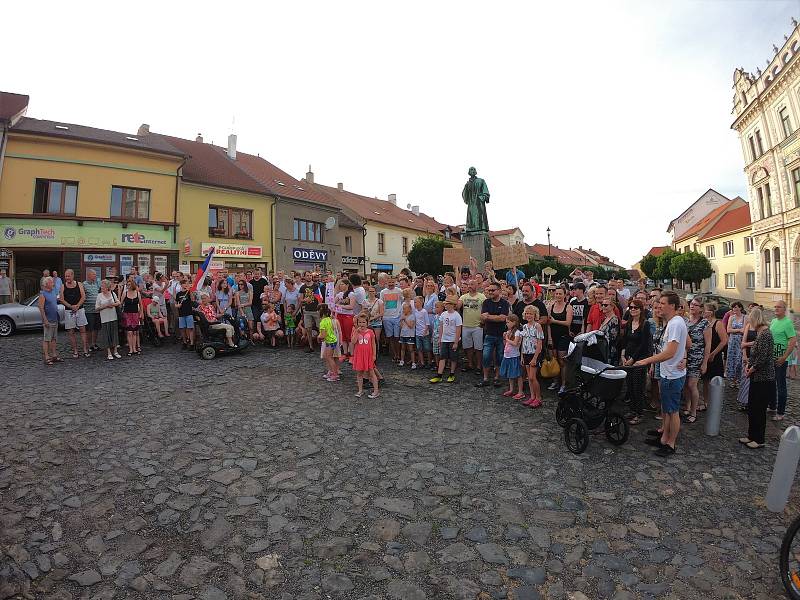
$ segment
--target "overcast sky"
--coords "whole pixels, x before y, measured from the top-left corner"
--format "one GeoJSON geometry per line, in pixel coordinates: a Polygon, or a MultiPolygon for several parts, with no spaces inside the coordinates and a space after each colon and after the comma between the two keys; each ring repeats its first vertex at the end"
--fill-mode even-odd
{"type": "Polygon", "coordinates": [[[471,164],[486,180],[492,197],[487,216],[493,229],[521,226],[528,243],[545,242],[548,225],[555,245],[592,247],[628,267],[652,246],[668,242],[667,223],[710,187],[730,197],[746,194],[741,150],[731,122],[733,68],[761,68],[791,30],[790,16],[800,17],[800,0],[584,2],[313,2],[40,2],[31,0],[5,7],[4,60],[0,75],[0,90],[30,94],[29,116],[132,132],[144,121],[155,131],[190,138],[199,133],[221,145],[234,128],[242,151],[258,153],[300,179],[311,163],[318,182],[385,199],[390,192],[446,223],[463,224],[466,212],[460,194],[471,164]]]}

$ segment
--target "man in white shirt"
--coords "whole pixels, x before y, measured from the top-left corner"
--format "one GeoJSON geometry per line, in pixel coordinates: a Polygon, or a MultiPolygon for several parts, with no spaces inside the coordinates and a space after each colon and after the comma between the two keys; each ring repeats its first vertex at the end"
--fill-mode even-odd
{"type": "Polygon", "coordinates": [[[676,292],[668,291],[662,294],[660,298],[662,317],[667,323],[661,339],[662,352],[637,362],[633,366],[647,366],[660,362],[660,371],[659,388],[663,415],[662,431],[655,430],[647,431],[651,438],[645,441],[650,445],[657,446],[656,456],[667,457],[675,453],[675,446],[680,427],[680,408],[682,392],[686,378],[686,344],[688,332],[685,320],[676,313],[681,304],[676,292]]]}
{"type": "Polygon", "coordinates": [[[462,319],[460,314],[454,310],[456,306],[454,301],[450,300],[444,302],[445,311],[440,315],[440,350],[437,375],[430,380],[430,383],[438,383],[442,381],[445,368],[448,360],[450,363],[450,372],[446,380],[449,383],[453,383],[456,379],[455,375],[458,359],[458,347],[462,331],[462,319]]]}
{"type": "Polygon", "coordinates": [[[624,280],[618,278],[616,287],[617,291],[621,304],[620,310],[624,312],[626,310],[631,297],[631,292],[624,284],[624,280]]]}

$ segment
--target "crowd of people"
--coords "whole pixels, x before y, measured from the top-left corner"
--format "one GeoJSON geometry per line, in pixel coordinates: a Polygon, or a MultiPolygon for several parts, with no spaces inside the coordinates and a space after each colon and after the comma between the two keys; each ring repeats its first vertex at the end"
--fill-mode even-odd
{"type": "Polygon", "coordinates": [[[763,448],[767,411],[776,422],[784,419],[787,399],[786,378],[796,376],[796,332],[782,300],[774,304],[775,317],[768,323],[760,305],[735,302],[719,317],[719,307],[696,297],[687,303],[671,290],[647,289],[643,280],[633,290],[620,280],[594,281],[591,271],[582,271],[569,282],[544,286],[515,267],[499,278],[489,262],[481,270],[474,264],[442,276],[413,276],[407,269],[396,276],[383,273],[369,281],[356,274],[301,272],[265,274],[259,269],[238,273],[217,272],[203,279],[193,290],[192,277],[179,271],[140,275],[135,268],[125,277],[99,281],[92,270],[81,283],[69,269],[62,280],[55,271],[43,273],[39,305],[44,325],[43,355],[47,365],[63,361],[57,350],[58,303],[64,305],[66,330],[74,358],[105,350],[106,360],[120,360],[123,344],[128,357],[141,354],[141,329],[145,325],[156,338],[172,337],[186,349],[195,348],[195,316],[201,313],[211,329],[223,331],[228,344],[234,346],[237,330],[254,344],[318,353],[325,365],[325,380],[340,381],[342,365],[350,365],[356,373],[356,396],[362,396],[365,379],[372,384],[371,399],[378,396],[385,381],[378,365],[379,357],[412,371],[431,370],[430,384],[454,383],[461,375],[476,373],[475,387],[504,388],[503,395],[535,409],[543,404],[542,388],[562,392],[566,384],[566,360],[575,336],[596,331],[601,341],[594,350],[604,363],[628,367],[626,391],[627,418],[632,426],[642,422],[645,410],[653,410],[663,426],[648,432],[660,455],[673,454],[680,425],[695,423],[706,408],[711,378],[720,376],[736,389],[740,409],[749,413],[750,431],[739,440],[750,448],[763,448]]]}

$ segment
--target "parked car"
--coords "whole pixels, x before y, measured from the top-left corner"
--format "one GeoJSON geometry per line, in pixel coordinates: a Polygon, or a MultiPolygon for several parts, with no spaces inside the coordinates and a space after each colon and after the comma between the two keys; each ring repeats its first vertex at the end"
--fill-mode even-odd
{"type": "MultiPolygon", "coordinates": [[[[38,306],[39,294],[36,294],[20,303],[12,303],[0,305],[0,337],[6,337],[12,335],[18,330],[34,329],[42,327],[41,315],[38,306]]],[[[58,304],[59,324],[63,327],[64,321],[64,305],[58,304]]]]}
{"type": "Polygon", "coordinates": [[[730,309],[731,300],[721,296],[712,294],[702,294],[704,293],[693,294],[689,293],[686,297],[687,302],[691,302],[695,298],[699,298],[702,303],[713,303],[717,304],[718,308],[715,314],[716,318],[723,318],[730,309]]]}

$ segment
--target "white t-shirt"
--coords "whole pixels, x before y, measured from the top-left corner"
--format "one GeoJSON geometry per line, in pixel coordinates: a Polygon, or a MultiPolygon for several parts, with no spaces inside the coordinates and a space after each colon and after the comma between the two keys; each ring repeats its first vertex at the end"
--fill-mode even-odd
{"type": "Polygon", "coordinates": [[[664,361],[660,365],[660,374],[662,378],[669,379],[677,379],[686,375],[686,368],[680,369],[678,364],[685,358],[686,352],[686,342],[688,334],[686,323],[682,317],[675,315],[669,321],[661,339],[661,347],[664,348],[671,342],[675,341],[678,345],[677,350],[673,357],[664,361]]]}
{"type": "Polygon", "coordinates": [[[447,311],[441,314],[439,318],[440,322],[442,325],[442,330],[441,343],[455,342],[457,327],[462,325],[462,320],[461,316],[458,312],[454,311],[451,313],[447,311]]]}
{"type": "Polygon", "coordinates": [[[362,311],[366,303],[367,296],[366,292],[362,285],[354,288],[353,295],[355,296],[356,302],[354,309],[354,314],[359,315],[362,311]]]}

